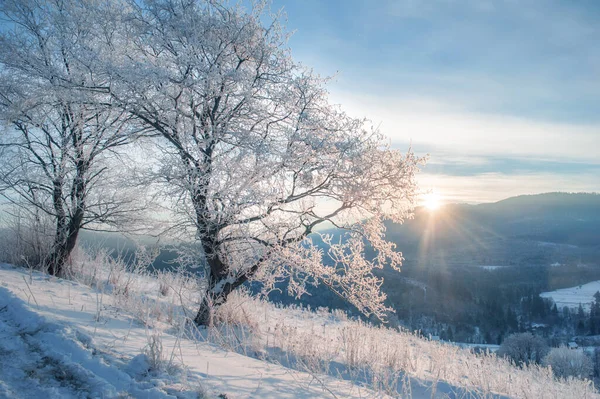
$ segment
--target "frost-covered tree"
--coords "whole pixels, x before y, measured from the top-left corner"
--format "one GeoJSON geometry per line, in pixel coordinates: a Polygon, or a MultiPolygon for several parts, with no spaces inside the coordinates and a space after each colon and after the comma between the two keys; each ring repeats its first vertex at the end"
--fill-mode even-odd
{"type": "Polygon", "coordinates": [[[581,350],[573,350],[563,346],[556,348],[552,348],[542,361],[545,366],[551,366],[554,375],[561,378],[573,377],[584,378],[588,378],[592,375],[594,368],[591,359],[581,350]]]}
{"type": "Polygon", "coordinates": [[[307,283],[323,283],[368,315],[383,316],[385,295],[379,290],[382,281],[372,270],[387,265],[398,269],[402,258],[395,246],[384,239],[384,219],[402,222],[414,204],[416,188],[414,176],[420,161],[410,150],[405,154],[390,148],[387,140],[376,130],[368,128],[365,120],[352,118],[328,101],[324,80],[292,60],[286,44],[287,36],[278,16],[269,14],[263,2],[255,3],[249,11],[218,1],[188,0],[146,0],[129,2],[127,29],[121,32],[120,47],[110,54],[105,66],[112,77],[111,92],[114,100],[160,137],[157,143],[162,151],[161,164],[153,170],[165,185],[165,193],[178,214],[184,216],[179,228],[192,227],[203,250],[208,286],[195,320],[200,326],[211,323],[211,310],[223,303],[232,291],[250,279],[261,279],[269,289],[277,281],[288,278],[290,293],[301,296],[307,283]],[[325,226],[340,228],[348,234],[339,242],[324,236],[326,248],[317,246],[312,233],[325,226]],[[375,258],[365,258],[364,253],[366,242],[374,249],[375,258]],[[324,262],[326,255],[332,262],[324,262]]]}
{"type": "Polygon", "coordinates": [[[117,148],[129,142],[134,128],[131,116],[121,109],[114,107],[106,89],[108,82],[106,78],[95,73],[93,66],[97,61],[98,35],[109,34],[110,25],[98,18],[101,14],[91,13],[84,2],[64,0],[38,1],[30,0],[6,0],[1,3],[0,14],[5,22],[0,37],[0,119],[3,123],[0,138],[0,185],[3,196],[23,210],[30,210],[33,216],[41,212],[51,217],[55,226],[50,252],[43,261],[51,274],[58,275],[74,247],[81,228],[115,223],[119,219],[127,219],[131,201],[120,194],[120,188],[110,185],[111,179],[107,173],[110,159],[116,155],[117,148]]]}
{"type": "Polygon", "coordinates": [[[547,343],[542,337],[536,336],[528,332],[523,333],[512,334],[503,341],[497,352],[499,356],[507,357],[515,362],[515,364],[519,365],[535,363],[540,363],[549,350],[547,343]]]}

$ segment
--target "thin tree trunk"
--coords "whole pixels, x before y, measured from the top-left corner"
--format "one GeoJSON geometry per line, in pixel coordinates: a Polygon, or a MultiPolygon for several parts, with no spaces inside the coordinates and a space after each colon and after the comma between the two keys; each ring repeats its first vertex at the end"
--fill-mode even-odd
{"type": "Polygon", "coordinates": [[[68,254],[66,254],[66,249],[64,244],[60,243],[55,243],[52,253],[48,257],[45,265],[50,275],[60,277],[63,273],[63,265],[66,261],[68,257],[68,254]]]}
{"type": "Polygon", "coordinates": [[[85,193],[86,185],[83,177],[87,171],[88,163],[81,161],[77,163],[77,175],[74,182],[72,197],[75,207],[73,215],[67,218],[64,211],[62,201],[62,191],[58,191],[55,184],[54,205],[58,215],[57,222],[57,230],[52,252],[46,262],[46,267],[51,275],[59,277],[64,274],[64,267],[76,245],[79,232],[83,223],[85,212],[85,193]]]}
{"type": "Polygon", "coordinates": [[[54,276],[58,276],[62,274],[62,266],[68,255],[65,254],[65,247],[68,230],[67,216],[64,209],[63,194],[63,183],[62,179],[58,179],[53,182],[53,204],[56,215],[56,229],[52,251],[46,259],[45,262],[45,266],[48,271],[48,273],[54,276]]]}

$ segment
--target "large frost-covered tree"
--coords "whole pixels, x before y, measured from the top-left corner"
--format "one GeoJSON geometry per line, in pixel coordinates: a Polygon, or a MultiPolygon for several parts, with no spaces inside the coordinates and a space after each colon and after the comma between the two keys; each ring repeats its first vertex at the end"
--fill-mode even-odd
{"type": "Polygon", "coordinates": [[[160,137],[161,163],[154,172],[161,177],[175,209],[193,225],[196,238],[202,246],[207,271],[208,285],[195,321],[199,325],[211,324],[212,309],[223,303],[231,292],[249,279],[260,279],[270,288],[277,280],[289,279],[289,290],[296,295],[302,294],[307,283],[323,283],[368,315],[382,316],[386,310],[385,295],[378,290],[382,282],[372,270],[385,264],[398,269],[402,256],[384,237],[384,219],[400,222],[408,215],[415,199],[416,188],[414,176],[420,161],[410,150],[405,154],[390,148],[384,137],[376,130],[368,128],[365,120],[352,118],[328,101],[324,80],[292,60],[287,44],[287,36],[277,16],[269,13],[264,3],[255,3],[249,11],[220,1],[186,0],[130,1],[127,13],[128,28],[121,33],[119,48],[110,54],[105,66],[112,79],[111,93],[116,101],[160,137]],[[319,248],[313,241],[315,230],[328,226],[348,231],[343,241],[335,242],[325,236],[326,248],[319,248]],[[364,257],[365,242],[375,250],[374,258],[364,257]],[[324,263],[325,256],[334,261],[324,263]]]}
{"type": "Polygon", "coordinates": [[[405,154],[391,148],[385,138],[364,120],[352,118],[329,102],[324,80],[294,61],[286,44],[288,36],[277,15],[271,15],[264,2],[254,3],[249,10],[217,0],[115,0],[108,2],[89,0],[10,0],[3,13],[12,17],[14,29],[3,35],[2,59],[4,119],[12,125],[18,140],[10,145],[24,158],[27,173],[21,193],[27,201],[40,192],[46,198],[43,209],[57,218],[57,237],[72,237],[61,215],[65,212],[78,226],[90,209],[88,191],[103,171],[95,162],[117,145],[125,143],[136,123],[150,133],[161,153],[154,164],[154,153],[146,158],[168,195],[164,199],[184,222],[178,226],[182,231],[191,226],[200,245],[208,282],[195,321],[199,324],[211,324],[213,310],[225,301],[230,293],[249,279],[260,279],[267,289],[286,278],[290,292],[301,296],[308,284],[322,283],[366,314],[382,317],[387,309],[380,288],[382,280],[374,274],[374,268],[401,266],[402,255],[384,237],[384,219],[400,222],[409,215],[416,196],[415,172],[420,161],[410,150],[405,154]],[[346,232],[341,241],[313,233],[329,226],[346,232]],[[371,246],[373,256],[365,257],[365,245],[371,246]],[[46,12],[29,13],[30,8],[46,12]]]}
{"type": "Polygon", "coordinates": [[[114,107],[108,94],[106,76],[95,75],[93,65],[97,62],[98,38],[99,33],[108,34],[111,27],[98,18],[100,14],[90,12],[85,3],[65,0],[42,1],[24,0],[5,0],[0,7],[0,14],[4,20],[5,28],[0,35],[0,119],[3,123],[0,144],[2,161],[0,165],[0,185],[6,199],[24,209],[30,209],[34,214],[41,212],[49,216],[55,225],[51,249],[44,262],[50,273],[58,275],[75,246],[81,228],[115,223],[117,219],[128,219],[131,201],[119,194],[119,188],[110,186],[107,174],[108,162],[117,148],[129,142],[133,131],[132,117],[124,110],[114,107]]]}

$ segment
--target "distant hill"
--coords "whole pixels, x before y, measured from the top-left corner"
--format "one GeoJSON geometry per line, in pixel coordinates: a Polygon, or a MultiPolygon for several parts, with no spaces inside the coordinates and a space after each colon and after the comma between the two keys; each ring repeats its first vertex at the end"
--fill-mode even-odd
{"type": "Polygon", "coordinates": [[[583,193],[570,194],[566,193],[548,193],[536,195],[527,195],[509,198],[498,202],[475,205],[457,204],[450,204],[433,213],[423,208],[417,208],[414,218],[401,225],[388,223],[387,238],[397,243],[401,250],[412,256],[419,252],[422,254],[426,246],[429,253],[441,250],[452,253],[472,250],[480,254],[475,258],[497,258],[498,248],[518,250],[525,244],[531,253],[536,247],[542,252],[548,252],[548,248],[558,246],[562,249],[583,254],[600,250],[600,195],[583,193]]]}
{"type": "MultiPolygon", "coordinates": [[[[444,307],[443,313],[456,315],[473,306],[474,298],[480,298],[498,285],[521,287],[516,289],[539,291],[578,284],[596,279],[600,270],[600,194],[547,193],[514,197],[497,202],[474,205],[462,204],[449,204],[435,212],[422,208],[416,209],[414,218],[400,225],[387,222],[387,238],[395,243],[405,258],[401,273],[386,269],[377,273],[385,277],[383,289],[400,314],[407,317],[407,312],[442,312],[432,303],[441,303],[444,307]]],[[[310,289],[312,296],[300,299],[302,303],[317,306],[347,307],[324,288],[310,289]]],[[[298,301],[279,292],[271,296],[272,300],[292,303],[298,301]]],[[[340,231],[330,231],[336,235],[340,231]]]]}

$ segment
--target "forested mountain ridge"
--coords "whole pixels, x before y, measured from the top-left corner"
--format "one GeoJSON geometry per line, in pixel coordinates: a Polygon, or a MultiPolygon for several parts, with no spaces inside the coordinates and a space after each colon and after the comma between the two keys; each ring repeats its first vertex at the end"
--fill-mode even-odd
{"type": "Polygon", "coordinates": [[[424,208],[418,208],[415,213],[415,218],[402,225],[388,224],[387,237],[399,244],[409,243],[422,240],[423,236],[428,234],[442,244],[446,242],[456,245],[457,241],[493,237],[497,239],[527,239],[560,244],[583,246],[600,246],[600,195],[584,193],[549,193],[544,194],[513,197],[497,202],[474,205],[462,204],[449,204],[434,213],[424,208]]]}
{"type": "MultiPolygon", "coordinates": [[[[474,205],[464,204],[448,204],[435,211],[417,207],[414,218],[401,225],[388,223],[386,235],[403,253],[405,260],[400,274],[384,268],[380,273],[384,278],[383,289],[401,324],[452,340],[475,342],[498,343],[510,332],[527,330],[537,323],[552,323],[552,304],[538,297],[541,292],[561,288],[570,287],[600,279],[600,195],[580,193],[549,193],[545,194],[514,197],[494,203],[474,205]]],[[[312,296],[300,300],[312,306],[345,306],[325,289],[312,290],[312,296]]],[[[274,292],[272,300],[290,302],[296,300],[274,292]]]]}

